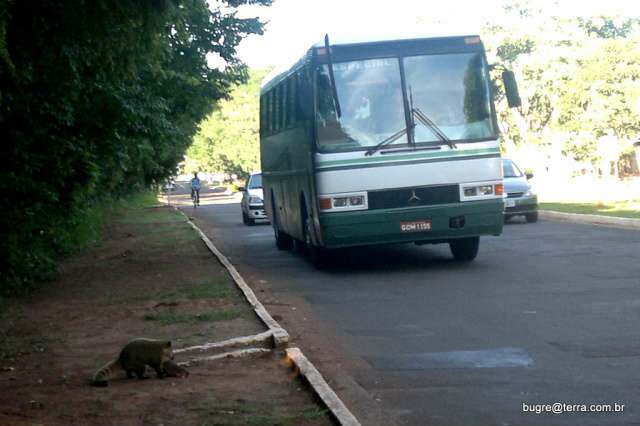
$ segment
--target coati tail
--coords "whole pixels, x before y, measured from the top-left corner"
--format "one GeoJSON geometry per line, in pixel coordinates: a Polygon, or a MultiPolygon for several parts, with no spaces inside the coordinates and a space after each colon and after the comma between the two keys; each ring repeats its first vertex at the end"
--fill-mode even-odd
{"type": "Polygon", "coordinates": [[[90,385],[103,387],[108,385],[109,379],[113,376],[114,370],[118,369],[122,369],[122,365],[118,359],[111,361],[98,370],[93,377],[90,385]]]}

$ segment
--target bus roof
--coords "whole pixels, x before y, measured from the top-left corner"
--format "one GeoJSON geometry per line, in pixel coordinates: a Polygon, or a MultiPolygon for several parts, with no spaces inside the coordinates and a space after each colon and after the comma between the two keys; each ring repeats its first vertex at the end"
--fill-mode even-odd
{"type": "MultiPolygon", "coordinates": [[[[387,36],[373,35],[368,36],[364,35],[360,35],[357,37],[338,37],[330,38],[330,44],[333,46],[353,45],[362,44],[379,43],[418,40],[427,40],[448,38],[459,39],[457,38],[476,37],[480,36],[476,34],[467,34],[453,33],[447,34],[439,33],[435,34],[415,33],[410,34],[404,33],[400,34],[387,36]]],[[[312,48],[324,47],[324,40],[320,40],[313,45],[312,48]]]]}
{"type": "MultiPolygon", "coordinates": [[[[355,47],[363,45],[377,45],[414,43],[422,41],[451,40],[480,39],[479,35],[475,34],[471,34],[463,35],[459,34],[453,35],[440,35],[434,36],[423,36],[406,35],[389,38],[372,37],[344,38],[330,39],[330,43],[332,47],[339,47],[346,46],[355,47]]],[[[324,48],[324,41],[318,41],[309,48],[302,57],[294,62],[277,67],[264,78],[261,87],[261,95],[304,66],[313,56],[313,50],[324,48]]]]}

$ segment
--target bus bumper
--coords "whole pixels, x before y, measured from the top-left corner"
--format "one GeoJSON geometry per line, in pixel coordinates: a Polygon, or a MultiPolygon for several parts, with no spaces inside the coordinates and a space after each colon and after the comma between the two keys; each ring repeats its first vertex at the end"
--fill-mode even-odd
{"type": "Polygon", "coordinates": [[[484,235],[500,235],[503,227],[504,202],[500,199],[459,203],[385,210],[361,211],[321,214],[319,219],[321,227],[322,247],[335,248],[353,246],[410,242],[435,243],[448,241],[449,239],[484,235]],[[401,222],[411,222],[413,221],[431,221],[431,229],[427,231],[401,232],[401,222]]]}

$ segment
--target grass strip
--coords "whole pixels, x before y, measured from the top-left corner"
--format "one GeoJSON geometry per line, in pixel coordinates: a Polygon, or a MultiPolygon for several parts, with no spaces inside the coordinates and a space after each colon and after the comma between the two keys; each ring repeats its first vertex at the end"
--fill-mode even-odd
{"type": "Polygon", "coordinates": [[[144,320],[151,321],[157,321],[160,325],[187,324],[194,324],[208,322],[226,321],[235,319],[240,316],[240,312],[236,309],[223,309],[194,314],[185,314],[170,312],[147,314],[144,316],[144,320]]]}
{"type": "Polygon", "coordinates": [[[616,217],[640,219],[640,199],[633,201],[609,202],[578,203],[574,202],[544,202],[539,204],[539,208],[543,210],[549,210],[567,213],[584,214],[590,214],[616,217]]]}

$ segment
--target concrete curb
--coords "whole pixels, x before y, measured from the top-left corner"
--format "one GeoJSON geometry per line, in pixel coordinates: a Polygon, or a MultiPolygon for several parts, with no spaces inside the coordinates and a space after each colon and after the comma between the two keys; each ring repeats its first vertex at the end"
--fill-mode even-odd
{"type": "Polygon", "coordinates": [[[224,341],[207,343],[202,345],[192,346],[173,350],[173,354],[192,352],[206,352],[212,349],[218,349],[241,346],[246,346],[258,343],[263,343],[273,338],[273,333],[270,329],[257,335],[232,338],[224,341]]]}
{"type": "Polygon", "coordinates": [[[208,248],[226,268],[236,284],[243,293],[248,302],[252,307],[256,314],[270,330],[273,334],[274,343],[276,347],[285,347],[289,340],[289,335],[272,317],[257,298],[252,290],[246,283],[242,277],[233,265],[229,261],[217,248],[207,236],[202,232],[198,226],[194,224],[186,214],[179,209],[175,209],[182,214],[193,229],[198,233],[205,244],[208,248]]]}
{"type": "MultiPolygon", "coordinates": [[[[287,357],[295,366],[299,375],[303,377],[310,385],[314,394],[319,397],[331,413],[332,417],[342,426],[360,426],[359,422],[330,387],[310,361],[304,356],[299,348],[288,348],[286,351],[287,357]]],[[[271,333],[276,347],[286,347],[289,341],[289,334],[273,318],[264,307],[236,269],[196,224],[179,208],[171,206],[183,215],[192,228],[197,232],[207,247],[226,268],[241,291],[258,316],[270,330],[265,333],[271,333]]],[[[186,362],[213,360],[231,356],[236,353],[242,356],[269,351],[264,349],[251,348],[240,351],[236,351],[231,353],[215,355],[186,362]]],[[[249,336],[248,339],[263,335],[249,336]]]]}
{"type": "Polygon", "coordinates": [[[213,361],[221,359],[230,358],[242,358],[247,357],[252,355],[261,354],[271,353],[273,351],[271,349],[259,348],[250,348],[246,349],[228,352],[204,357],[194,358],[188,361],[176,363],[180,366],[187,367],[203,362],[208,361],[213,361]]]}
{"type": "Polygon", "coordinates": [[[331,412],[331,413],[341,426],[360,426],[359,422],[353,415],[330,387],[319,372],[307,358],[303,354],[299,348],[286,348],[287,359],[295,366],[298,373],[310,384],[314,391],[331,412]]]}
{"type": "Polygon", "coordinates": [[[539,210],[540,217],[545,219],[563,221],[574,223],[588,224],[604,226],[611,226],[631,229],[640,230],[640,219],[614,217],[608,216],[588,214],[581,214],[569,213],[547,210],[539,210]]]}

